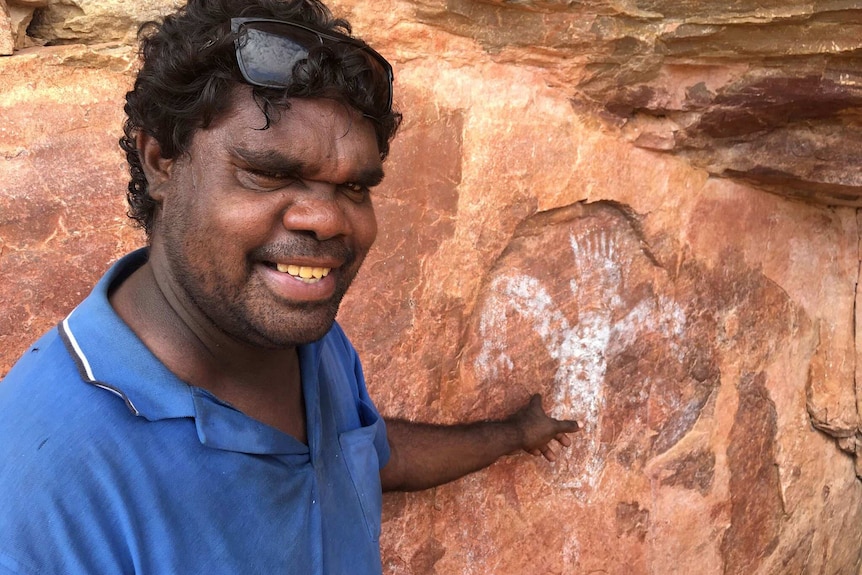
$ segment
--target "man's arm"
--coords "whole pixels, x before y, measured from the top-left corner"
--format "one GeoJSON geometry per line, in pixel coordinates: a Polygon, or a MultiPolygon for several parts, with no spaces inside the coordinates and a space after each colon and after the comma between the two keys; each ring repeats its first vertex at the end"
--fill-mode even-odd
{"type": "Polygon", "coordinates": [[[415,423],[397,419],[386,419],[391,455],[389,462],[380,472],[383,491],[411,491],[425,489],[442,484],[487,467],[503,456],[522,449],[535,455],[542,455],[551,462],[557,457],[549,445],[553,439],[565,446],[571,445],[571,441],[566,434],[579,430],[578,422],[553,419],[544,413],[540,395],[533,395],[528,404],[504,420],[480,422],[450,426],[415,423]]]}

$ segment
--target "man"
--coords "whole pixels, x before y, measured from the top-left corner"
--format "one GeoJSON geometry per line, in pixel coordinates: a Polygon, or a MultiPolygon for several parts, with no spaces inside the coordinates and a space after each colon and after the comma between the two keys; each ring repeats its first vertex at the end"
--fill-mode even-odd
{"type": "Polygon", "coordinates": [[[131,166],[130,215],[146,229],[149,245],[116,263],[78,308],[28,350],[0,386],[0,573],[32,574],[195,573],[380,573],[379,538],[382,491],[425,489],[482,468],[519,448],[552,459],[551,440],[567,445],[578,424],[546,417],[538,395],[507,420],[445,427],[381,419],[367,392],[356,353],[334,320],[339,303],[377,235],[370,189],[384,178],[382,164],[401,117],[392,110],[392,68],[377,52],[346,35],[349,28],[314,0],[191,0],[185,9],[143,29],[142,68],[127,98],[125,136],[121,142],[131,166]]]}

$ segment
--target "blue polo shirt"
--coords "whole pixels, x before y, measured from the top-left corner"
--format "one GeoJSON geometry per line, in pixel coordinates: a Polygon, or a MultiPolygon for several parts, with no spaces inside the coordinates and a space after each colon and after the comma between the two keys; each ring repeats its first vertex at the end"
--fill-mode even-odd
{"type": "Polygon", "coordinates": [[[369,398],[356,352],[337,325],[320,341],[298,348],[306,409],[308,445],[249,417],[205,391],[179,380],[150,352],[113,310],[107,299],[109,288],[147,261],[142,249],[117,262],[76,310],[29,349],[0,384],[0,574],[38,575],[177,574],[380,574],[379,543],[381,496],[379,470],[390,457],[384,423],[369,398]]]}

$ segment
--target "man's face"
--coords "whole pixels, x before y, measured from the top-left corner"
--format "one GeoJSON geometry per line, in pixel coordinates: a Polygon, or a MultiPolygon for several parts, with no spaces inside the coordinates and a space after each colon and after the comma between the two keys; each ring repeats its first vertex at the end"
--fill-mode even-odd
{"type": "Polygon", "coordinates": [[[264,117],[247,90],[237,91],[233,107],[208,128],[195,133],[188,153],[175,161],[170,176],[156,197],[162,202],[153,235],[151,257],[162,291],[170,290],[190,321],[213,327],[255,347],[283,348],[320,339],[332,325],[339,304],[376,237],[376,222],[368,188],[378,184],[383,175],[373,124],[354,110],[333,100],[294,100],[266,130],[264,117]]]}

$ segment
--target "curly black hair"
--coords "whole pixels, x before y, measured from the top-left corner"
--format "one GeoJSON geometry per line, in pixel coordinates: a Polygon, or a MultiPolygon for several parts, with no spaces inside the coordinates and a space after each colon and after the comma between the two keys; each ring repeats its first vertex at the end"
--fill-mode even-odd
{"type": "MultiPolygon", "coordinates": [[[[135,140],[135,135],[141,131],[151,136],[159,143],[162,157],[173,160],[186,152],[195,132],[206,127],[230,106],[232,89],[244,81],[235,57],[235,35],[231,32],[230,19],[236,17],[252,17],[291,21],[314,28],[350,34],[351,28],[347,21],[335,18],[326,6],[317,0],[189,0],[186,6],[159,22],[147,22],[139,29],[141,66],[132,90],[126,94],[124,134],[119,144],[126,154],[131,176],[128,188],[129,215],[147,234],[151,233],[156,205],[150,195],[135,140]]],[[[294,66],[291,85],[283,89],[252,86],[253,96],[265,118],[265,127],[269,126],[280,109],[289,107],[288,98],[337,98],[373,119],[381,159],[388,155],[389,145],[401,121],[400,113],[388,110],[382,115],[369,113],[380,108],[380,103],[371,101],[379,91],[368,85],[374,78],[365,59],[349,57],[350,52],[339,53],[321,46],[310,50],[307,58],[300,61],[294,66]]]]}

